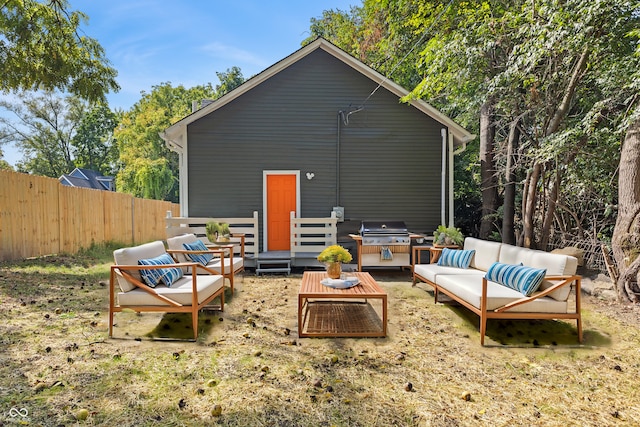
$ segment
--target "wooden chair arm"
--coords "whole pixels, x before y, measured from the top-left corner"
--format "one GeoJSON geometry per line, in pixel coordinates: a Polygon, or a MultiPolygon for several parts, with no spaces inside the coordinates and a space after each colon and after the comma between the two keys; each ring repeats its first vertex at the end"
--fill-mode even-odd
{"type": "MultiPolygon", "coordinates": [[[[225,245],[226,246],[218,246],[222,249],[212,249],[208,248],[207,250],[197,250],[175,249],[167,249],[166,251],[171,255],[173,259],[177,261],[177,260],[174,254],[182,254],[186,255],[193,254],[211,254],[215,257],[219,257],[223,262],[229,248],[225,245]]],[[[233,264],[233,255],[232,251],[228,251],[230,252],[229,256],[233,264]]]]}
{"type": "MultiPolygon", "coordinates": [[[[218,274],[225,275],[225,263],[224,261],[227,249],[227,246],[233,246],[231,245],[225,245],[223,246],[219,246],[223,249],[192,250],[180,249],[167,249],[167,253],[168,253],[176,260],[174,254],[181,253],[186,255],[191,254],[215,254],[219,255],[221,267],[221,271],[214,270],[199,263],[195,263],[197,269],[191,271],[195,271],[199,268],[206,271],[211,274],[218,274]]],[[[229,256],[232,267],[233,265],[233,251],[231,249],[229,256]]]]}
{"type": "Polygon", "coordinates": [[[220,246],[221,249],[194,250],[178,249],[167,249],[166,252],[171,255],[176,254],[208,254],[206,253],[221,255],[219,256],[224,256],[228,248],[225,246],[220,246]]]}
{"type": "Polygon", "coordinates": [[[238,238],[240,239],[241,255],[241,256],[244,260],[245,252],[245,240],[246,236],[245,233],[233,233],[232,232],[231,237],[238,238]]]}
{"type": "Polygon", "coordinates": [[[169,264],[147,265],[138,265],[140,264],[132,265],[112,265],[111,268],[114,269],[118,269],[122,271],[123,274],[127,272],[121,270],[134,270],[171,268],[188,268],[193,266],[199,263],[191,262],[180,263],[176,263],[169,264]]]}
{"type": "MultiPolygon", "coordinates": [[[[543,279],[550,281],[557,280],[561,280],[560,282],[542,291],[534,293],[533,295],[519,299],[494,310],[496,312],[503,312],[512,308],[516,306],[524,304],[546,296],[558,289],[565,286],[571,286],[575,280],[579,282],[581,277],[576,275],[572,276],[548,276],[543,279]]],[[[579,288],[577,290],[579,293],[579,288]]]]}
{"type": "Polygon", "coordinates": [[[230,243],[229,244],[225,244],[209,243],[211,244],[206,244],[206,245],[209,250],[216,251],[224,251],[225,254],[230,254],[228,255],[231,259],[232,264],[233,263],[233,259],[234,245],[230,243]]]}
{"type": "MultiPolygon", "coordinates": [[[[123,265],[111,266],[111,270],[115,275],[120,276],[136,287],[143,290],[158,299],[172,306],[179,307],[183,306],[183,305],[165,296],[159,294],[152,288],[134,277],[126,271],[123,271],[123,268],[131,270],[132,269],[144,269],[145,267],[158,268],[165,268],[167,265],[153,266],[147,266],[133,265],[129,266],[123,265]]],[[[180,266],[187,265],[191,266],[193,264],[187,263],[182,263],[178,264],[171,264],[171,266],[180,266]]],[[[114,285],[113,281],[110,285],[112,294],[114,289],[114,285]]],[[[193,285],[193,292],[197,293],[197,286],[193,285]]]]}

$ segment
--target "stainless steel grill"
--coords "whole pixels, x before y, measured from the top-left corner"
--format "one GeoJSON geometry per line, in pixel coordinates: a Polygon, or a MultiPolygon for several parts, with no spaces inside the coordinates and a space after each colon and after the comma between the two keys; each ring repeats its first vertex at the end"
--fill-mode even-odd
{"type": "Polygon", "coordinates": [[[390,267],[401,267],[410,265],[410,248],[411,238],[404,221],[363,221],[360,230],[361,241],[360,252],[360,267],[367,266],[390,267]]]}
{"type": "Polygon", "coordinates": [[[376,245],[410,245],[410,240],[409,233],[404,222],[402,221],[363,221],[360,229],[360,233],[362,237],[362,244],[367,246],[376,245]]]}

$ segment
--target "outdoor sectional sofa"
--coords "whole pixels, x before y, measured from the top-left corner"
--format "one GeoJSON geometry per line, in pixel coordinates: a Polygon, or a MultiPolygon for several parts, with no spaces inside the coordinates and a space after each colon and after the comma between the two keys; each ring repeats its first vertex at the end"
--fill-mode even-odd
{"type": "Polygon", "coordinates": [[[224,310],[224,276],[220,274],[212,274],[208,270],[206,275],[189,274],[204,267],[198,262],[176,263],[166,251],[162,241],[155,241],[137,246],[118,249],[114,252],[115,265],[111,266],[109,293],[110,297],[109,314],[109,337],[113,336],[114,313],[127,309],[138,312],[166,312],[171,313],[180,312],[192,314],[192,326],[195,340],[198,335],[198,312],[216,298],[220,297],[220,310],[224,310]]]}
{"type": "Polygon", "coordinates": [[[577,323],[578,340],[582,343],[582,329],[580,307],[580,296],[581,276],[576,275],[577,259],[568,255],[556,254],[467,237],[464,242],[463,251],[451,251],[445,259],[446,249],[437,264],[415,264],[413,270],[413,284],[424,282],[434,287],[435,303],[440,294],[444,294],[462,305],[480,317],[480,333],[481,345],[484,345],[487,319],[575,319],[577,323]],[[533,288],[523,294],[522,290],[536,273],[541,281],[539,285],[533,284],[533,288]],[[574,304],[570,303],[571,286],[575,286],[574,304]],[[465,269],[465,260],[468,265],[465,269]]]}

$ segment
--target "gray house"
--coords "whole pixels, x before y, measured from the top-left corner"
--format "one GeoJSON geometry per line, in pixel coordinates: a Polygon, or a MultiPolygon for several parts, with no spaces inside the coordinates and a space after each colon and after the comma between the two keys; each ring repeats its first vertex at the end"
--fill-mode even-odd
{"type": "Polygon", "coordinates": [[[84,188],[95,189],[106,191],[115,191],[115,181],[113,176],[103,176],[99,172],[89,169],[79,168],[75,168],[71,173],[62,175],[59,180],[62,184],[67,186],[84,188]]]}
{"type": "Polygon", "coordinates": [[[263,251],[283,249],[289,242],[289,211],[295,211],[298,217],[329,217],[334,209],[341,217],[338,227],[339,241],[358,229],[362,220],[402,220],[411,232],[431,234],[438,225],[452,221],[453,201],[452,196],[453,158],[474,136],[430,105],[420,100],[404,103],[399,100],[409,92],[322,38],[318,39],[248,80],[236,89],[181,120],[164,131],[161,135],[170,149],[179,154],[181,215],[187,217],[246,217],[258,210],[264,239],[263,251]]]}

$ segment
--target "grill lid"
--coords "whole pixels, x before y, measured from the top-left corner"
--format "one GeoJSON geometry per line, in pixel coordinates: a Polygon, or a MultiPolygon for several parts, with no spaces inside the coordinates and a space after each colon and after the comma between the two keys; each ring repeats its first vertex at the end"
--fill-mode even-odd
{"type": "Polygon", "coordinates": [[[405,221],[362,221],[360,231],[360,235],[368,235],[373,234],[382,235],[380,234],[389,235],[398,234],[403,235],[407,235],[408,231],[404,222],[405,221]]]}

